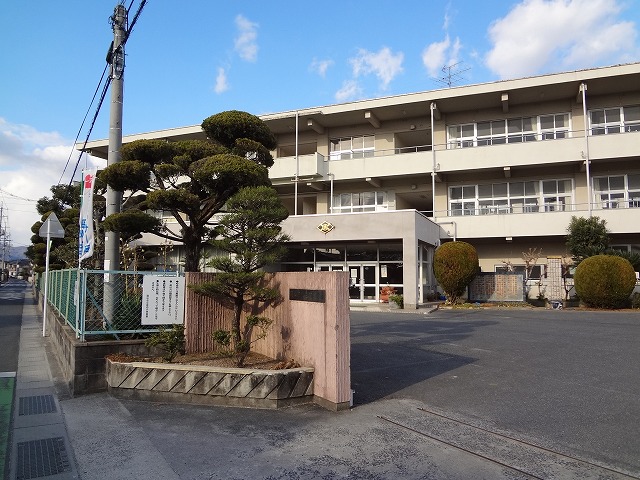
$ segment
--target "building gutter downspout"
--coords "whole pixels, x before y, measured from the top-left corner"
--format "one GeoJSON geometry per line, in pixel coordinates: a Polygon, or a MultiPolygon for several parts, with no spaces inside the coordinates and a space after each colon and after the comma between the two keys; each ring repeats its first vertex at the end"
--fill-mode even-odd
{"type": "Polygon", "coordinates": [[[298,216],[298,191],[299,169],[298,141],[299,137],[299,113],[300,112],[296,111],[295,116],[295,147],[296,169],[294,181],[294,216],[298,216]]]}
{"type": "Polygon", "coordinates": [[[584,154],[586,166],[587,195],[588,199],[588,217],[592,218],[592,197],[590,173],[590,161],[588,131],[589,133],[589,123],[587,115],[586,95],[587,85],[584,81],[580,85],[580,90],[582,98],[584,129],[585,150],[584,154]]]}
{"type": "Polygon", "coordinates": [[[436,155],[434,137],[435,139],[434,130],[434,111],[436,108],[435,102],[431,102],[430,107],[431,136],[432,160],[432,171],[431,175],[432,185],[432,215],[434,223],[436,219],[436,212],[435,208],[436,204],[435,185],[436,181],[436,155]]]}
{"type": "Polygon", "coordinates": [[[332,173],[328,173],[328,176],[330,176],[330,213],[333,214],[333,206],[334,186],[334,181],[335,175],[332,173]]]}

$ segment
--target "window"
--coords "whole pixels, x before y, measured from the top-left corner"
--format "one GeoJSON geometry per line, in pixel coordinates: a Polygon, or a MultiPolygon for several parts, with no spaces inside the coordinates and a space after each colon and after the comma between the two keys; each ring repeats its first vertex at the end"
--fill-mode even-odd
{"type": "Polygon", "coordinates": [[[450,126],[448,130],[449,132],[449,148],[461,148],[474,146],[475,138],[475,124],[467,124],[465,125],[450,126]]]}
{"type": "Polygon", "coordinates": [[[509,184],[510,196],[510,204],[513,213],[529,213],[538,212],[539,208],[539,181],[527,181],[525,182],[512,182],[509,184]]]}
{"type": "Polygon", "coordinates": [[[500,121],[479,122],[477,125],[477,146],[485,145],[502,144],[506,143],[505,120],[498,120],[500,121]]]}
{"type": "Polygon", "coordinates": [[[358,158],[370,157],[374,156],[374,135],[365,135],[363,136],[359,136],[330,139],[330,160],[336,160],[358,158]]]}
{"type": "Polygon", "coordinates": [[[517,143],[531,141],[536,141],[536,129],[537,131],[536,119],[533,117],[527,117],[525,118],[507,119],[508,138],[508,143],[517,143]]]}
{"type": "Polygon", "coordinates": [[[543,140],[565,138],[569,137],[569,118],[568,114],[557,114],[553,115],[545,115],[539,117],[540,123],[541,139],[543,140]]]}
{"type": "Polygon", "coordinates": [[[508,194],[508,183],[497,183],[495,184],[478,185],[478,202],[480,214],[510,213],[508,194]]]}
{"type": "Polygon", "coordinates": [[[387,210],[388,205],[386,192],[362,192],[358,193],[342,193],[334,195],[333,202],[333,209],[334,213],[363,212],[370,212],[374,211],[387,210]]]}
{"type": "Polygon", "coordinates": [[[593,180],[593,192],[596,208],[608,209],[617,208],[640,208],[640,174],[628,174],[602,177],[595,177],[593,180]]]}
{"type": "MultiPolygon", "coordinates": [[[[448,148],[459,148],[510,143],[519,143],[532,141],[565,138],[569,137],[569,113],[564,113],[528,117],[524,117],[487,121],[458,125],[452,125],[448,127],[448,148]]],[[[640,130],[640,118],[637,126],[640,130]]],[[[640,111],[637,115],[640,117],[640,111]]]]}
{"type": "Polygon", "coordinates": [[[623,108],[624,120],[624,132],[636,132],[640,131],[640,106],[630,106],[623,108]]]}
{"type": "Polygon", "coordinates": [[[546,180],[542,182],[543,203],[545,211],[564,211],[567,205],[571,204],[571,180],[546,180]]]}
{"type": "Polygon", "coordinates": [[[632,208],[640,208],[640,174],[627,174],[627,190],[628,206],[632,208]]]}
{"type": "Polygon", "coordinates": [[[612,108],[608,109],[596,110],[591,112],[591,135],[599,135],[615,133],[620,133],[621,129],[621,121],[620,108],[612,108]]]}
{"type": "Polygon", "coordinates": [[[476,215],[476,185],[470,186],[450,187],[450,214],[454,216],[471,215],[476,215]]]}
{"type": "Polygon", "coordinates": [[[495,273],[504,274],[512,273],[513,274],[522,274],[525,280],[540,280],[543,270],[543,265],[536,265],[532,267],[530,276],[527,278],[525,265],[512,265],[512,269],[513,270],[509,271],[508,267],[504,265],[495,266],[495,273]]]}
{"type": "Polygon", "coordinates": [[[640,106],[627,106],[623,107],[615,107],[590,111],[591,135],[599,135],[615,133],[640,131],[640,106]]]}
{"type": "MultiPolygon", "coordinates": [[[[503,214],[510,213],[532,213],[540,211],[540,205],[544,206],[543,211],[562,211],[572,204],[572,182],[569,178],[558,180],[543,180],[504,182],[474,185],[454,186],[449,188],[449,210],[451,216],[503,214]]],[[[637,195],[638,205],[640,208],[640,175],[638,175],[638,190],[637,195]]]]}

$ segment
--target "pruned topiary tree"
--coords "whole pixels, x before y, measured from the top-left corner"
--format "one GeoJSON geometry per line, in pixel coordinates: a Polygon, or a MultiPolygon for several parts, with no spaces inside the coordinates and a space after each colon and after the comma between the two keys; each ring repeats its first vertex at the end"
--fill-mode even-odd
{"type": "Polygon", "coordinates": [[[269,186],[268,169],[274,162],[270,150],[276,149],[277,141],[265,123],[257,117],[246,112],[228,111],[211,116],[203,121],[202,128],[208,140],[187,140],[175,142],[167,142],[163,140],[137,140],[122,146],[122,161],[110,165],[101,173],[100,178],[117,191],[127,192],[140,198],[137,204],[137,211],[131,210],[109,216],[105,221],[111,231],[124,232],[130,225],[137,229],[137,233],[148,232],[184,246],[185,271],[199,271],[202,248],[211,237],[211,220],[224,206],[228,199],[244,187],[269,186]],[[173,229],[154,220],[153,211],[163,211],[171,214],[175,220],[173,229]]]}
{"type": "Polygon", "coordinates": [[[220,236],[210,242],[217,250],[225,252],[230,255],[214,257],[208,264],[218,272],[212,281],[197,285],[189,285],[193,290],[201,295],[216,298],[231,305],[234,313],[230,330],[220,330],[213,332],[214,340],[225,347],[231,346],[238,366],[242,366],[253,342],[265,336],[272,320],[252,313],[246,316],[245,326],[241,329],[241,318],[244,307],[249,301],[255,307],[261,308],[281,298],[279,290],[265,285],[265,273],[261,267],[277,262],[285,253],[284,243],[290,238],[281,232],[281,222],[289,216],[274,188],[263,186],[242,189],[227,202],[227,212],[221,219],[216,233],[220,236]],[[253,339],[252,332],[256,328],[261,332],[253,339]]]}
{"type": "Polygon", "coordinates": [[[469,243],[460,241],[446,242],[436,249],[434,255],[433,264],[434,274],[438,282],[443,289],[448,303],[456,303],[466,288],[479,271],[479,262],[476,249],[469,243]]]}
{"type": "Polygon", "coordinates": [[[622,308],[630,297],[636,282],[636,278],[634,269],[630,262],[624,258],[612,255],[596,255],[584,259],[577,267],[574,276],[575,289],[580,300],[588,306],[600,308],[622,308]]]}

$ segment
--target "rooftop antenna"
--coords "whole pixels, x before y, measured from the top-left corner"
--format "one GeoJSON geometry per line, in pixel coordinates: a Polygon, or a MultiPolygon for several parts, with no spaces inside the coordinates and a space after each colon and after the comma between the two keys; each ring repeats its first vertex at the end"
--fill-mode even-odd
{"type": "Polygon", "coordinates": [[[460,69],[459,66],[461,66],[463,62],[461,61],[450,65],[446,65],[442,67],[441,71],[443,72],[444,76],[440,78],[434,78],[435,81],[450,88],[456,84],[462,82],[464,79],[461,74],[471,69],[469,68],[460,69]]]}

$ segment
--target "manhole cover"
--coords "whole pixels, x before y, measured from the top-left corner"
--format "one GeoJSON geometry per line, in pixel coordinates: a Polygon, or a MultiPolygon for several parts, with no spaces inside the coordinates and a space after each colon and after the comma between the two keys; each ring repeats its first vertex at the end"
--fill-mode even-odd
{"type": "Polygon", "coordinates": [[[19,397],[19,415],[29,415],[53,413],[57,411],[53,395],[41,395],[37,396],[19,397]]]}
{"type": "Polygon", "coordinates": [[[71,471],[71,468],[62,436],[48,439],[35,440],[26,442],[21,442],[17,444],[18,457],[17,462],[17,471],[16,480],[24,480],[48,476],[71,471]]]}

